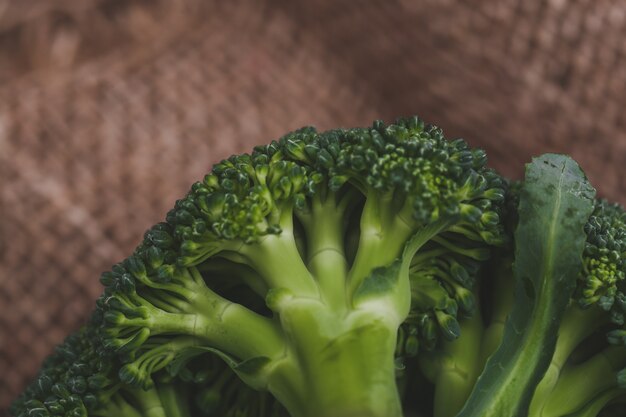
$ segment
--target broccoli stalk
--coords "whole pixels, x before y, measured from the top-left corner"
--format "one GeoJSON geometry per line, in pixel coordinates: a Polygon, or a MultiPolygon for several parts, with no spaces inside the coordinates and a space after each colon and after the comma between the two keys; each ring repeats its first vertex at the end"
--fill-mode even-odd
{"type": "Polygon", "coordinates": [[[446,417],[455,416],[465,403],[483,366],[479,360],[481,343],[484,333],[481,314],[477,312],[470,317],[461,319],[459,323],[460,337],[452,341],[444,341],[437,350],[423,353],[420,358],[420,369],[428,379],[435,387],[433,402],[433,417],[446,417]]]}

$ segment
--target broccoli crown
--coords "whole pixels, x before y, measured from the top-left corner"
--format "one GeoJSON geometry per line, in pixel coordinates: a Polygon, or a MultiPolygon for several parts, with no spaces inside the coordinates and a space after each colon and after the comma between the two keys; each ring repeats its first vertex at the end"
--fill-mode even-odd
{"type": "Polygon", "coordinates": [[[626,210],[598,198],[579,166],[567,156],[546,154],[528,163],[525,180],[510,182],[486,166],[486,154],[459,140],[447,140],[440,129],[412,116],[389,124],[377,121],[371,127],[319,131],[307,126],[246,154],[233,156],[215,165],[167,214],[164,221],[150,228],[132,255],[101,275],[104,290],[90,324],[67,340],[46,363],[39,378],[13,406],[15,416],[187,416],[341,417],[348,416],[397,417],[403,413],[437,417],[586,417],[622,415],[626,392],[626,210]]]}
{"type": "Polygon", "coordinates": [[[447,141],[440,129],[412,117],[387,125],[377,120],[370,128],[339,129],[320,133],[309,127],[291,133],[248,154],[233,156],[219,163],[167,214],[166,221],[149,229],[134,254],[101,276],[105,290],[97,305],[105,321],[101,343],[124,362],[122,381],[149,388],[152,374],[176,358],[174,349],[140,366],[137,358],[153,355],[166,338],[191,336],[196,344],[214,349],[238,366],[249,361],[266,364],[241,377],[254,387],[282,391],[272,380],[288,367],[285,362],[296,360],[302,337],[291,323],[326,318],[326,323],[310,324],[323,329],[334,314],[341,325],[322,333],[340,339],[365,320],[366,311],[373,316],[381,312],[372,303],[384,304],[387,314],[370,318],[370,323],[393,320],[388,326],[397,362],[388,364],[391,369],[421,349],[433,349],[442,341],[459,337],[458,317],[472,315],[475,308],[473,289],[477,272],[490,254],[490,247],[503,245],[506,236],[500,220],[507,182],[486,166],[485,152],[469,148],[463,140],[447,141]]]}

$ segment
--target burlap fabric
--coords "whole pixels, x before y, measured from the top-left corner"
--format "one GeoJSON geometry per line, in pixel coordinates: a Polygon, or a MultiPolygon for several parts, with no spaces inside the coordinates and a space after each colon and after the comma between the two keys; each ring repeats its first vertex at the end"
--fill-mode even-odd
{"type": "Polygon", "coordinates": [[[389,119],[415,113],[445,128],[449,136],[460,136],[488,150],[492,166],[518,177],[530,155],[548,151],[569,152],[580,161],[603,196],[626,203],[626,41],[626,4],[620,0],[386,1],[286,1],[249,2],[80,0],[0,1],[0,349],[0,411],[18,393],[56,343],[83,322],[100,290],[98,274],[131,252],[148,226],[162,219],[175,200],[217,160],[311,123],[322,129],[369,124],[375,118],[389,119]]]}

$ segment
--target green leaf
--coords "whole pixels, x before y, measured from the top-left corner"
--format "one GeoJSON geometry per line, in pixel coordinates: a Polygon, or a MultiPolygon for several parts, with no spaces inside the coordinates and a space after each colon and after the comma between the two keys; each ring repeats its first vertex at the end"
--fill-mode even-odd
{"type": "Polygon", "coordinates": [[[515,258],[513,269],[516,282],[515,304],[506,326],[502,344],[489,360],[465,406],[457,417],[523,417],[527,415],[530,402],[535,389],[550,363],[555,347],[560,321],[574,289],[581,262],[585,239],[583,227],[592,211],[595,192],[578,165],[571,158],[562,155],[548,154],[534,159],[527,167],[518,210],[519,221],[515,234],[515,258]]]}

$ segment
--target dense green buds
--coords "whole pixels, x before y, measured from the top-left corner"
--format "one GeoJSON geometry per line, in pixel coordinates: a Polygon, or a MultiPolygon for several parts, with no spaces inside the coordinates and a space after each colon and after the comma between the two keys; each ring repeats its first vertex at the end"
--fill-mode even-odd
{"type": "Polygon", "coordinates": [[[27,389],[21,401],[16,402],[13,407],[14,415],[28,417],[34,416],[61,417],[68,417],[87,416],[89,411],[95,410],[100,404],[97,398],[100,392],[106,388],[111,380],[105,375],[115,360],[95,344],[97,337],[96,322],[92,321],[90,326],[69,337],[45,363],[40,375],[32,386],[27,389]]]}
{"type": "Polygon", "coordinates": [[[583,256],[583,270],[581,274],[578,295],[579,304],[584,307],[597,304],[607,311],[611,311],[613,321],[617,324],[623,324],[626,313],[626,257],[626,212],[618,205],[599,200],[592,215],[585,226],[587,240],[583,256]]]}

